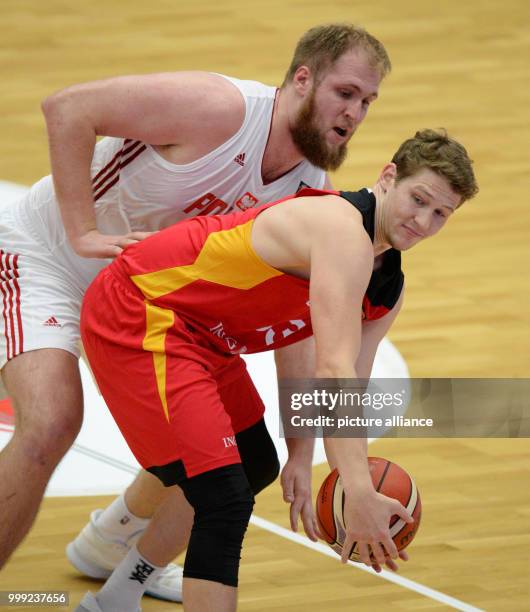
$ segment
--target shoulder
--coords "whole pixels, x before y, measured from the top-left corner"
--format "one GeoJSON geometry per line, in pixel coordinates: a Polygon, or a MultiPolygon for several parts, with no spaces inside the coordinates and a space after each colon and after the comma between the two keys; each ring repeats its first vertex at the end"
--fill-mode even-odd
{"type": "Polygon", "coordinates": [[[338,226],[345,224],[349,226],[362,226],[362,214],[347,200],[339,194],[328,193],[330,194],[301,196],[292,200],[296,205],[300,215],[304,215],[311,216],[323,223],[327,225],[338,226]]]}
{"type": "Polygon", "coordinates": [[[286,201],[284,218],[286,223],[290,223],[293,229],[305,236],[305,240],[314,245],[327,245],[327,249],[334,251],[336,248],[349,250],[353,248],[358,252],[362,252],[373,258],[372,241],[364,228],[362,214],[350,203],[339,195],[333,194],[327,194],[316,196],[303,196],[286,201]]]}
{"type": "Polygon", "coordinates": [[[208,114],[216,113],[220,119],[224,120],[232,116],[237,117],[241,122],[244,118],[245,106],[245,99],[240,89],[235,84],[236,80],[232,80],[219,74],[197,71],[168,73],[167,78],[173,89],[175,96],[184,93],[191,99],[196,106],[191,110],[195,111],[207,109],[208,114]]]}
{"type": "Polygon", "coordinates": [[[204,137],[219,144],[234,135],[241,127],[245,118],[246,107],[245,100],[241,92],[232,81],[218,74],[196,71],[190,72],[161,73],[151,76],[151,82],[145,82],[146,87],[150,85],[154,88],[154,95],[159,95],[166,99],[171,108],[169,116],[173,116],[178,127],[181,141],[183,135],[185,140],[194,140],[198,137],[204,137]]]}

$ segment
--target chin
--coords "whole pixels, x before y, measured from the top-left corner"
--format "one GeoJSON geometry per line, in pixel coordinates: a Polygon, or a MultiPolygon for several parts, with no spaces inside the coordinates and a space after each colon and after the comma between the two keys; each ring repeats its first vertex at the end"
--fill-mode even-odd
{"type": "Polygon", "coordinates": [[[389,241],[390,246],[394,249],[400,251],[404,251],[408,250],[413,247],[416,243],[414,242],[405,241],[405,240],[399,238],[395,239],[396,238],[391,238],[389,241]]]}

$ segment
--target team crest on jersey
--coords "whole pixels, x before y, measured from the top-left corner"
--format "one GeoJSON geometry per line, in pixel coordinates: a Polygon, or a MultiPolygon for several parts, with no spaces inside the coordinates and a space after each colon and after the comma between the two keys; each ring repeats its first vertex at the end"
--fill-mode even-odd
{"type": "Polygon", "coordinates": [[[235,206],[237,206],[240,210],[244,211],[255,206],[258,202],[258,200],[251,192],[247,192],[242,196],[235,202],[235,206]]]}

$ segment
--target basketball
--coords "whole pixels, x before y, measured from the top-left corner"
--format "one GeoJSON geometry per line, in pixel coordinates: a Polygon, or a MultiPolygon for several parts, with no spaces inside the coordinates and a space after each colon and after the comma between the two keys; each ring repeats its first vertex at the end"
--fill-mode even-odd
{"type": "MultiPolygon", "coordinates": [[[[415,522],[408,524],[397,516],[393,516],[390,522],[390,534],[399,552],[410,544],[414,537],[420,524],[421,514],[421,504],[419,492],[414,481],[406,471],[398,465],[382,458],[370,457],[368,459],[370,473],[374,487],[379,493],[398,500],[408,511],[412,516],[415,522]]],[[[343,515],[345,497],[340,477],[336,468],[326,478],[320,488],[316,503],[316,514],[322,536],[335,552],[341,555],[346,533],[343,515]]],[[[349,557],[352,561],[361,562],[356,542],[349,557]]]]}

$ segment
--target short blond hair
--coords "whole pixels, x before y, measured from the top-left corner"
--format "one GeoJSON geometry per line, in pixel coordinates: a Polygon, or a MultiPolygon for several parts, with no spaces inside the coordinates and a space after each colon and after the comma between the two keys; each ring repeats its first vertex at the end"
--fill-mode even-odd
{"type": "Polygon", "coordinates": [[[445,129],[426,129],[416,132],[414,137],[404,141],[392,158],[392,162],[396,165],[397,171],[396,181],[398,182],[416,173],[425,167],[446,178],[454,192],[460,195],[462,199],[460,204],[476,195],[479,189],[474,173],[471,160],[464,146],[449,136],[445,129]]]}
{"type": "Polygon", "coordinates": [[[345,53],[351,50],[360,48],[365,51],[372,66],[378,70],[382,79],[391,71],[391,63],[389,57],[382,43],[361,27],[344,23],[334,23],[317,26],[307,31],[298,42],[289,68],[286,74],[283,85],[291,82],[297,69],[304,65],[310,68],[316,80],[324,73],[345,53]]]}

